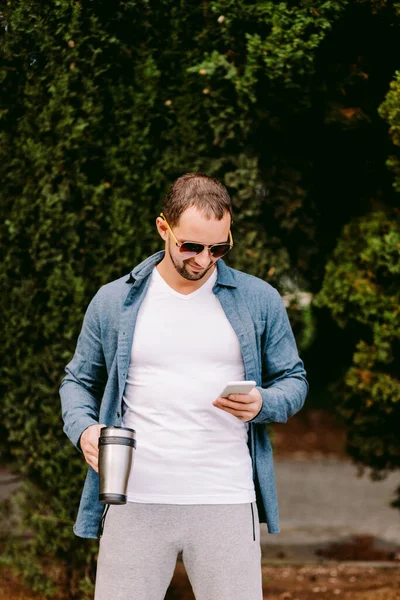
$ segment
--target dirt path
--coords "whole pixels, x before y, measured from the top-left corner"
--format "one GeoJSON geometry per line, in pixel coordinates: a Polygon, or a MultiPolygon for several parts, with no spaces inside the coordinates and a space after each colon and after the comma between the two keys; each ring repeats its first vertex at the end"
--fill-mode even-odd
{"type": "MultiPolygon", "coordinates": [[[[332,565],[322,565],[316,566],[263,566],[263,578],[264,600],[400,600],[400,567],[388,568],[363,567],[343,564],[332,565]]],[[[32,594],[13,577],[8,571],[0,570],[0,600],[44,600],[43,597],[32,594]]],[[[178,563],[176,569],[173,580],[166,596],[165,600],[195,600],[182,563],[178,563]]]]}
{"type": "Polygon", "coordinates": [[[366,473],[360,478],[356,467],[345,454],[345,431],[342,424],[326,411],[302,411],[286,423],[273,425],[276,479],[278,492],[281,532],[278,536],[268,535],[265,524],[261,526],[261,538],[263,546],[263,555],[265,559],[279,558],[308,561],[314,559],[325,549],[336,545],[336,552],[331,558],[342,560],[387,560],[400,559],[400,511],[389,507],[399,483],[399,472],[393,472],[383,481],[373,482],[366,473]],[[339,543],[343,551],[339,552],[339,543]]]}
{"type": "Polygon", "coordinates": [[[364,540],[365,549],[370,546],[370,555],[357,556],[336,555],[332,557],[347,560],[390,560],[390,555],[400,557],[400,512],[390,506],[394,491],[399,485],[399,475],[393,472],[385,481],[374,482],[366,475],[357,478],[357,468],[348,461],[324,458],[301,460],[283,457],[275,460],[275,469],[278,494],[281,532],[279,535],[268,535],[266,525],[261,525],[261,540],[264,558],[283,558],[295,560],[312,560],[323,549],[334,544],[349,544],[352,539],[364,540]],[[381,557],[376,554],[381,551],[381,557]]]}
{"type": "MultiPolygon", "coordinates": [[[[400,600],[400,567],[385,569],[381,568],[348,566],[340,564],[333,566],[304,566],[300,567],[270,566],[263,566],[263,578],[264,600],[314,600],[318,599],[329,600],[400,600]]],[[[187,577],[182,564],[178,564],[176,570],[173,582],[165,600],[194,600],[187,577]]]]}

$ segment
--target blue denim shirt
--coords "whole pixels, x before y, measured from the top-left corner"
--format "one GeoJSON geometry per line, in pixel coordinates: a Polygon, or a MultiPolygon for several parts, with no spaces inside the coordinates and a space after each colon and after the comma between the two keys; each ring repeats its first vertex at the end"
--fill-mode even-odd
{"type": "MultiPolygon", "coordinates": [[[[266,522],[269,533],[279,533],[279,524],[272,449],[265,423],[285,422],[303,406],[308,389],[304,367],[300,358],[283,302],[279,294],[272,286],[260,279],[230,268],[220,259],[217,263],[217,280],[213,289],[240,342],[246,380],[255,380],[263,399],[261,411],[249,422],[248,444],[253,466],[253,474],[260,522],[266,522]]],[[[94,424],[121,425],[122,415],[122,399],[131,351],[136,319],[150,281],[150,275],[155,265],[161,261],[165,254],[161,251],[146,259],[129,274],[100,288],[88,306],[74,356],[65,369],[67,374],[61,383],[60,392],[65,433],[79,450],[79,437],[87,427],[94,424]]],[[[74,531],[80,537],[96,538],[104,506],[98,502],[99,481],[97,473],[89,466],[74,531]]]]}

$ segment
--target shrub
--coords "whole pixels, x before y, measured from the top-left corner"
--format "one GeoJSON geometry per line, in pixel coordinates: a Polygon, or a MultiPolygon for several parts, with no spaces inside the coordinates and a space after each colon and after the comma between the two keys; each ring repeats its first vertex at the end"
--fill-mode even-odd
{"type": "Polygon", "coordinates": [[[358,464],[370,467],[375,478],[383,476],[389,471],[400,467],[400,440],[398,435],[400,419],[400,263],[400,223],[398,210],[394,213],[374,212],[353,221],[346,226],[331,259],[328,263],[322,288],[316,299],[315,305],[328,307],[340,327],[356,327],[359,339],[354,352],[352,364],[338,386],[338,409],[348,426],[348,451],[358,464]]]}

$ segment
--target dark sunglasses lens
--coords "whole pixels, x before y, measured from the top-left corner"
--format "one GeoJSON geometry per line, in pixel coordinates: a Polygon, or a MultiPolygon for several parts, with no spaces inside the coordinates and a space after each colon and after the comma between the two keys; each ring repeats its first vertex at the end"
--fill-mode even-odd
{"type": "Polygon", "coordinates": [[[189,255],[194,256],[200,253],[204,250],[204,245],[195,243],[188,242],[184,242],[180,247],[180,253],[189,255]]]}
{"type": "Polygon", "coordinates": [[[216,245],[211,247],[210,249],[211,255],[215,258],[219,258],[225,255],[229,252],[231,248],[231,244],[219,244],[221,245],[216,245]]]}

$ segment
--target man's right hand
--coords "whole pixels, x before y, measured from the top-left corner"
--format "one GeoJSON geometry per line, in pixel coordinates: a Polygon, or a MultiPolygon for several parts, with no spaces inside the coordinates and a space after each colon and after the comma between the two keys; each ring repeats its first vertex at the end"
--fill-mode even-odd
{"type": "Polygon", "coordinates": [[[80,446],[84,455],[86,462],[98,473],[98,440],[100,436],[100,431],[102,427],[107,427],[103,424],[96,424],[89,427],[82,432],[80,439],[80,446]]]}

